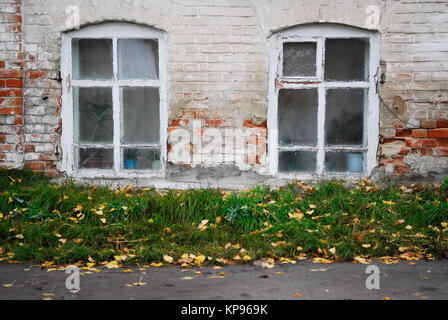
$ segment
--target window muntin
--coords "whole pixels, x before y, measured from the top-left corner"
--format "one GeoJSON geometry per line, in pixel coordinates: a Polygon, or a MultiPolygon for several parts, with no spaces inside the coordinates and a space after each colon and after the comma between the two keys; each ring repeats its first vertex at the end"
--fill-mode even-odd
{"type": "Polygon", "coordinates": [[[161,142],[166,140],[166,112],[163,107],[166,103],[166,81],[165,60],[159,53],[166,50],[166,36],[162,32],[125,23],[110,23],[102,25],[92,26],[63,35],[63,60],[62,65],[63,81],[63,104],[67,106],[63,110],[63,170],[76,175],[102,177],[126,176],[138,173],[143,176],[163,174],[166,146],[161,142]]]}
{"type": "MultiPolygon", "coordinates": [[[[379,36],[375,33],[345,26],[324,24],[311,26],[299,27],[280,33],[272,38],[273,46],[277,49],[272,53],[271,60],[275,64],[271,69],[270,99],[269,120],[269,142],[271,146],[270,159],[270,170],[272,174],[279,173],[286,176],[297,177],[331,175],[365,175],[370,173],[376,164],[376,147],[378,142],[378,101],[375,86],[375,77],[379,62],[379,36]],[[284,72],[286,62],[294,60],[285,58],[285,45],[289,46],[288,51],[294,48],[288,43],[311,43],[316,42],[316,76],[305,75],[291,76],[284,72]],[[317,102],[309,103],[309,98],[304,97],[295,102],[284,98],[294,96],[294,91],[299,92],[313,89],[317,92],[317,102]],[[303,131],[309,136],[315,135],[316,139],[303,139],[303,131]],[[310,115],[316,113],[318,118],[312,125],[310,115]],[[285,131],[288,139],[285,144],[285,131]]],[[[290,69],[300,69],[300,67],[286,66],[290,69]]],[[[295,97],[301,97],[298,92],[295,97]]]]}

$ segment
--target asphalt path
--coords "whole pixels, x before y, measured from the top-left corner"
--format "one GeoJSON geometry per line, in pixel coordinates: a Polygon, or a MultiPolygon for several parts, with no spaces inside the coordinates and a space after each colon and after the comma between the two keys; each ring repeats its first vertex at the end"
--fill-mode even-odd
{"type": "Polygon", "coordinates": [[[0,300],[46,300],[81,300],[106,299],[135,300],[139,299],[182,300],[304,300],[312,299],[327,300],[379,300],[384,299],[397,300],[417,300],[448,299],[448,259],[438,261],[417,261],[413,262],[401,261],[397,264],[371,263],[378,267],[379,277],[372,279],[373,273],[365,273],[368,265],[357,263],[316,264],[309,261],[299,261],[295,264],[275,264],[275,268],[267,269],[257,265],[245,265],[227,266],[217,270],[211,266],[188,268],[181,268],[177,266],[148,267],[144,268],[117,269],[97,268],[101,272],[79,269],[79,290],[76,290],[75,282],[70,279],[71,289],[66,287],[67,277],[76,275],[65,271],[43,268],[34,265],[12,264],[0,264],[0,300]],[[366,282],[380,287],[367,289],[366,282]]]}

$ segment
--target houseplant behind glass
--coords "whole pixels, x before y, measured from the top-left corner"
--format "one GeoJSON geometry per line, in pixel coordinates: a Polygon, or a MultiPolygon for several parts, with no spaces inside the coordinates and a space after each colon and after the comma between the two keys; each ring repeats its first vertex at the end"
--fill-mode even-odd
{"type": "MultiPolygon", "coordinates": [[[[105,131],[108,129],[105,125],[106,122],[112,120],[112,116],[108,113],[112,108],[111,104],[108,103],[100,104],[89,102],[90,108],[84,111],[92,115],[95,122],[91,137],[89,142],[93,142],[102,141],[107,135],[109,133],[105,131]]],[[[106,149],[100,149],[96,148],[91,150],[93,151],[82,161],[81,168],[85,167],[90,168],[103,168],[103,156],[100,154],[106,149]]]]}

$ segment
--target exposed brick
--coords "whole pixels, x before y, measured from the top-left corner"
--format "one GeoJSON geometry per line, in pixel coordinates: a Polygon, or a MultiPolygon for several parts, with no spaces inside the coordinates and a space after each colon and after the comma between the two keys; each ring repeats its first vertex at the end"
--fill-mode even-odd
{"type": "Polygon", "coordinates": [[[0,70],[0,78],[21,78],[22,76],[22,71],[20,70],[0,70]]]}
{"type": "Polygon", "coordinates": [[[402,147],[399,153],[398,154],[398,155],[403,156],[407,156],[409,153],[409,149],[405,147],[402,147]]]}
{"type": "Polygon", "coordinates": [[[0,107],[0,115],[18,114],[22,114],[23,112],[23,108],[21,107],[0,107]]]}
{"type": "Polygon", "coordinates": [[[424,147],[433,147],[437,146],[437,139],[422,139],[421,141],[421,145],[424,147]]]}
{"type": "Polygon", "coordinates": [[[57,170],[55,169],[57,168],[54,162],[50,161],[51,162],[46,162],[45,165],[46,172],[49,171],[57,170]]]}
{"type": "Polygon", "coordinates": [[[49,178],[53,178],[57,176],[59,176],[62,174],[55,170],[47,170],[43,173],[49,178]]]}
{"type": "Polygon", "coordinates": [[[197,118],[196,117],[196,111],[194,110],[184,110],[182,113],[182,118],[191,119],[197,118]]]}
{"type": "Polygon", "coordinates": [[[8,102],[10,106],[23,106],[23,98],[13,98],[8,100],[10,101],[8,102]]]}
{"type": "Polygon", "coordinates": [[[205,125],[208,127],[221,127],[226,126],[227,123],[226,120],[213,120],[209,119],[211,120],[205,120],[205,125]]]}
{"type": "Polygon", "coordinates": [[[0,152],[11,152],[12,150],[12,145],[10,144],[0,144],[0,152]]]}
{"type": "Polygon", "coordinates": [[[406,139],[405,142],[407,147],[421,147],[422,145],[422,140],[418,139],[406,139]]]}
{"type": "Polygon", "coordinates": [[[181,120],[179,119],[175,120],[172,120],[171,125],[173,127],[180,127],[181,120]]]}
{"type": "Polygon", "coordinates": [[[22,96],[22,90],[20,89],[8,89],[4,90],[0,90],[0,97],[11,97],[16,96],[14,97],[21,96],[22,96]]]}
{"type": "Polygon", "coordinates": [[[253,128],[267,128],[267,121],[265,121],[259,124],[255,124],[250,120],[245,120],[243,124],[244,127],[253,128]]]}
{"type": "Polygon", "coordinates": [[[448,148],[444,148],[440,147],[441,148],[435,148],[434,151],[434,155],[438,157],[448,157],[448,148]]]}
{"type": "Polygon", "coordinates": [[[42,171],[44,168],[45,164],[44,162],[36,161],[30,161],[25,163],[25,167],[31,170],[36,171],[42,171]]]}
{"type": "Polygon", "coordinates": [[[182,128],[177,126],[177,127],[170,126],[170,128],[169,126],[167,132],[170,133],[176,130],[182,129],[182,128]]]}
{"type": "Polygon", "coordinates": [[[9,79],[5,81],[5,86],[9,88],[22,88],[23,86],[23,80],[21,79],[9,79]]]}
{"type": "Polygon", "coordinates": [[[440,128],[448,128],[448,120],[438,120],[437,123],[437,127],[440,128]]]}
{"type": "Polygon", "coordinates": [[[395,173],[402,174],[409,174],[411,172],[411,168],[408,166],[395,166],[394,169],[395,173]]]}
{"type": "Polygon", "coordinates": [[[428,137],[431,138],[448,138],[448,128],[441,128],[439,129],[434,129],[428,130],[428,137]]]}
{"type": "Polygon", "coordinates": [[[20,116],[15,116],[14,119],[14,123],[15,125],[19,125],[23,123],[23,118],[20,116]]]}
{"type": "Polygon", "coordinates": [[[29,79],[36,79],[43,78],[45,74],[45,72],[41,71],[36,71],[32,70],[34,71],[27,71],[26,76],[29,79]]]}
{"type": "Polygon", "coordinates": [[[439,139],[435,140],[437,141],[437,146],[442,147],[448,147],[448,139],[439,139]]]}
{"type": "Polygon", "coordinates": [[[35,151],[35,145],[25,145],[24,148],[25,152],[30,153],[34,153],[35,151]]]}
{"type": "Polygon", "coordinates": [[[419,150],[422,156],[433,156],[433,149],[429,148],[423,148],[419,149],[419,150]]]}
{"type": "Polygon", "coordinates": [[[401,138],[406,138],[411,136],[411,130],[409,129],[397,129],[396,132],[396,137],[401,138]]]}
{"type": "Polygon", "coordinates": [[[437,120],[421,120],[420,123],[420,127],[428,129],[437,128],[437,120]]]}
{"type": "Polygon", "coordinates": [[[425,129],[416,129],[412,130],[412,137],[417,138],[426,138],[427,136],[427,130],[425,129]]]}
{"type": "Polygon", "coordinates": [[[403,157],[396,157],[394,158],[385,158],[381,160],[381,164],[384,165],[403,165],[403,157]]]}

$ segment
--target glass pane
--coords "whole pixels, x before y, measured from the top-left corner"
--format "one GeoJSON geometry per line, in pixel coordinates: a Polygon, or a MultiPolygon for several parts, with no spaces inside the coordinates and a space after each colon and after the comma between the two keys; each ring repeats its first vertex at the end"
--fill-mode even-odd
{"type": "Polygon", "coordinates": [[[91,148],[78,148],[75,154],[77,158],[76,162],[79,169],[113,169],[113,149],[91,148]]]}
{"type": "Polygon", "coordinates": [[[326,172],[348,172],[359,173],[363,172],[364,162],[364,152],[347,152],[337,151],[335,152],[326,152],[325,166],[326,172]]]}
{"type": "Polygon", "coordinates": [[[123,150],[123,158],[124,156],[123,164],[123,168],[127,170],[158,170],[161,168],[160,157],[160,149],[145,149],[127,148],[123,150]]]}
{"type": "Polygon", "coordinates": [[[364,137],[364,121],[365,99],[368,95],[366,89],[328,89],[327,94],[325,128],[326,131],[325,138],[326,145],[363,145],[364,137]]]}
{"type": "Polygon", "coordinates": [[[126,87],[122,88],[121,87],[123,131],[122,142],[127,144],[132,143],[151,144],[157,144],[160,142],[159,133],[160,128],[159,105],[159,92],[158,88],[140,87],[126,87]]]}
{"type": "Polygon", "coordinates": [[[369,46],[367,40],[363,39],[331,39],[326,40],[325,59],[325,79],[332,81],[358,81],[367,80],[369,71],[368,68],[368,48],[369,46]]]}
{"type": "Polygon", "coordinates": [[[316,42],[292,42],[290,43],[284,43],[283,48],[283,76],[288,77],[298,76],[303,77],[312,77],[316,76],[316,42]]]}
{"type": "Polygon", "coordinates": [[[279,91],[278,116],[278,129],[279,145],[283,146],[302,145],[315,146],[317,142],[317,122],[318,96],[317,89],[287,90],[283,89],[279,91]]]}
{"type": "Polygon", "coordinates": [[[316,152],[304,151],[279,151],[279,162],[278,166],[280,172],[311,172],[315,171],[316,167],[316,152]]]}
{"type": "Polygon", "coordinates": [[[84,80],[86,79],[95,80],[113,79],[112,39],[73,39],[72,45],[73,61],[72,63],[73,67],[73,79],[84,80]]]}
{"type": "Polygon", "coordinates": [[[158,79],[158,44],[157,40],[141,39],[118,39],[118,79],[158,79]]]}
{"type": "Polygon", "coordinates": [[[75,143],[113,143],[113,119],[112,96],[112,89],[105,87],[91,87],[89,88],[74,88],[74,108],[75,130],[75,143]]]}

